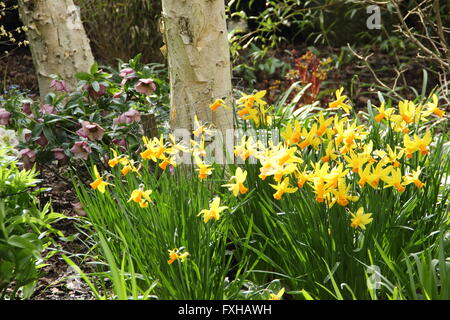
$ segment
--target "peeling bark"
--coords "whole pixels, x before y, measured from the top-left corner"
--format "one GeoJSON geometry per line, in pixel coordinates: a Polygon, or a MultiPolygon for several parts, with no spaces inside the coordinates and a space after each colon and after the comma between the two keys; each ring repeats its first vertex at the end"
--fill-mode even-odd
{"type": "Polygon", "coordinates": [[[38,79],[41,99],[44,99],[49,91],[49,86],[52,80],[50,77],[51,74],[59,75],[68,85],[73,90],[76,86],[75,73],[83,71],[88,71],[94,60],[91,50],[90,45],[80,18],[79,8],[75,6],[72,0],[19,0],[19,12],[24,25],[28,27],[27,35],[38,79]]]}
{"type": "Polygon", "coordinates": [[[224,0],[162,0],[162,6],[163,30],[168,53],[168,57],[171,91],[171,128],[183,128],[192,129],[195,114],[202,121],[213,122],[217,128],[224,133],[226,129],[233,129],[233,119],[232,110],[220,108],[214,112],[208,108],[214,100],[220,98],[231,104],[231,73],[230,58],[225,16],[224,0]]]}

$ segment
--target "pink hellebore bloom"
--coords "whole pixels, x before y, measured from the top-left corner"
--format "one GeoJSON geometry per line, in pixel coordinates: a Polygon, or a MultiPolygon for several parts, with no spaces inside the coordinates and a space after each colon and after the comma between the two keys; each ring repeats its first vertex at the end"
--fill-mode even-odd
{"type": "Polygon", "coordinates": [[[67,156],[64,152],[64,149],[62,148],[55,148],[51,150],[53,152],[54,156],[55,159],[58,160],[59,164],[65,164],[67,163],[69,158],[67,156]]]}
{"type": "Polygon", "coordinates": [[[54,106],[48,104],[44,104],[40,109],[40,113],[41,112],[45,114],[56,114],[56,111],[54,106]]]}
{"type": "Polygon", "coordinates": [[[30,115],[32,114],[31,105],[30,103],[24,103],[22,107],[22,110],[25,114],[30,115]]]}
{"type": "Polygon", "coordinates": [[[41,146],[43,147],[47,145],[48,144],[48,140],[44,134],[45,133],[41,133],[39,137],[35,142],[41,146]]]}
{"type": "Polygon", "coordinates": [[[121,86],[124,86],[128,80],[136,77],[134,73],[134,70],[130,68],[125,68],[120,71],[119,76],[123,78],[121,82],[121,86]]]}
{"type": "Polygon", "coordinates": [[[122,77],[122,78],[134,73],[134,70],[131,68],[125,68],[121,70],[120,71],[119,76],[122,77]]]}
{"type": "Polygon", "coordinates": [[[123,93],[124,92],[120,91],[116,93],[113,95],[114,100],[115,99],[120,98],[123,93]]]}
{"type": "Polygon", "coordinates": [[[92,123],[87,121],[83,121],[82,124],[82,128],[75,132],[80,136],[86,138],[87,138],[92,141],[98,140],[102,140],[105,131],[101,126],[96,123],[92,123]]]}
{"type": "Polygon", "coordinates": [[[114,139],[113,138],[112,143],[118,146],[123,150],[126,150],[127,144],[125,139],[114,139]]]}
{"type": "Polygon", "coordinates": [[[118,124],[128,124],[141,121],[141,117],[140,112],[134,109],[128,110],[130,111],[125,112],[118,117],[113,120],[113,124],[117,125],[118,124]]]}
{"type": "Polygon", "coordinates": [[[106,94],[107,87],[105,85],[101,84],[99,84],[99,90],[98,92],[94,90],[94,89],[91,85],[87,84],[83,87],[83,88],[88,91],[90,97],[94,99],[97,99],[102,96],[106,94]]]}
{"type": "Polygon", "coordinates": [[[1,108],[0,109],[0,125],[8,125],[11,117],[11,113],[6,110],[7,109],[1,108]]]}
{"type": "Polygon", "coordinates": [[[77,141],[79,142],[75,142],[73,146],[70,150],[74,155],[74,158],[77,159],[82,159],[87,160],[89,155],[92,151],[91,147],[90,147],[86,141],[77,141]]]}
{"type": "Polygon", "coordinates": [[[21,158],[22,163],[25,170],[29,170],[32,169],[34,162],[35,164],[36,158],[36,152],[28,148],[26,149],[24,149],[19,152],[19,155],[21,158]]]}
{"type": "Polygon", "coordinates": [[[62,92],[68,92],[68,90],[67,86],[65,82],[61,80],[52,80],[51,85],[50,83],[50,88],[54,89],[55,91],[62,92]]]}
{"type": "Polygon", "coordinates": [[[139,79],[139,80],[134,87],[137,92],[147,95],[151,95],[156,89],[156,85],[153,80],[154,79],[139,79]]]}

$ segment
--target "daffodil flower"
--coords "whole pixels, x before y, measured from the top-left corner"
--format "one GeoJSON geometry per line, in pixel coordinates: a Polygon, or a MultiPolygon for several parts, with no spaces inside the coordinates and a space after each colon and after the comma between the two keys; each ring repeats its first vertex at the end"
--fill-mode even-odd
{"type": "Polygon", "coordinates": [[[126,165],[126,164],[128,161],[126,155],[121,155],[119,156],[116,150],[112,149],[111,149],[114,157],[108,161],[108,165],[112,168],[116,166],[118,164],[126,165]]]}
{"type": "Polygon", "coordinates": [[[200,180],[206,179],[208,176],[212,174],[213,168],[211,168],[211,165],[206,165],[208,164],[203,163],[199,157],[195,157],[195,160],[198,167],[198,168],[195,170],[199,172],[199,174],[198,176],[200,180]]]}
{"type": "Polygon", "coordinates": [[[239,194],[244,194],[248,192],[248,187],[247,189],[244,185],[247,175],[247,171],[243,171],[239,166],[236,171],[235,176],[234,175],[231,179],[232,182],[234,179],[234,183],[230,183],[221,186],[229,188],[230,192],[231,190],[236,198],[239,194]]]}
{"type": "Polygon", "coordinates": [[[276,185],[272,184],[269,185],[276,190],[276,192],[273,196],[276,200],[280,200],[284,193],[293,193],[297,191],[298,189],[296,186],[295,188],[289,187],[289,177],[286,177],[282,182],[276,185]]]}
{"type": "Polygon", "coordinates": [[[285,291],[285,288],[283,288],[276,294],[270,294],[270,296],[269,300],[281,300],[282,297],[285,291]]]}
{"type": "Polygon", "coordinates": [[[356,228],[360,227],[363,231],[367,228],[365,226],[373,221],[373,217],[371,219],[372,213],[364,213],[364,209],[365,208],[361,207],[357,210],[356,214],[352,213],[351,214],[352,217],[351,222],[351,227],[356,228]]]}
{"type": "Polygon", "coordinates": [[[221,99],[216,99],[209,107],[212,111],[216,111],[218,108],[222,106],[223,108],[228,109],[230,108],[224,104],[226,103],[221,99]]]}
{"type": "Polygon", "coordinates": [[[100,175],[96,166],[95,164],[93,168],[96,180],[91,183],[90,185],[92,188],[92,189],[100,191],[102,193],[104,193],[107,185],[113,185],[109,183],[104,181],[100,175]]]}
{"type": "Polygon", "coordinates": [[[220,201],[222,200],[218,197],[215,197],[211,204],[209,209],[204,209],[197,215],[203,215],[204,223],[207,223],[210,219],[219,220],[220,218],[220,213],[229,207],[224,206],[220,206],[220,201]]]}
{"type": "Polygon", "coordinates": [[[188,256],[190,255],[189,252],[180,253],[185,248],[179,248],[181,249],[176,248],[175,249],[169,250],[168,249],[169,255],[169,259],[167,262],[170,266],[174,261],[178,260],[183,263],[188,256]]]}
{"type": "Polygon", "coordinates": [[[352,107],[345,103],[344,102],[347,98],[347,96],[346,95],[342,95],[342,93],[344,89],[342,86],[340,89],[335,92],[336,98],[336,100],[330,103],[329,104],[329,108],[332,109],[341,108],[347,113],[349,113],[352,108],[352,107]]]}
{"type": "Polygon", "coordinates": [[[405,186],[406,185],[413,183],[415,184],[417,188],[421,188],[426,185],[419,179],[419,175],[420,176],[422,170],[420,166],[417,169],[410,174],[409,174],[405,176],[404,177],[405,186]]]}
{"type": "Polygon", "coordinates": [[[133,201],[139,204],[141,208],[144,208],[148,206],[148,204],[153,202],[153,201],[150,197],[152,190],[150,190],[144,191],[143,184],[138,187],[140,188],[133,191],[128,201],[126,202],[130,202],[133,201]]]}

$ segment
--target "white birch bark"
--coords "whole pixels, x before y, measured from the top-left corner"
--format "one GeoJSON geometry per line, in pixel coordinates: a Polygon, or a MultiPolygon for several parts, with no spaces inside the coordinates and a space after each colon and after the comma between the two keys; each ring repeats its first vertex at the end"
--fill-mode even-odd
{"type": "Polygon", "coordinates": [[[227,110],[221,107],[213,112],[208,106],[218,98],[224,99],[231,106],[231,72],[229,48],[227,37],[224,0],[162,0],[162,7],[163,30],[167,49],[171,90],[171,125],[172,129],[179,128],[193,129],[194,118],[195,114],[200,121],[213,123],[224,135],[226,130],[233,128],[233,117],[231,108],[227,110]]]}
{"type": "Polygon", "coordinates": [[[75,89],[76,85],[75,73],[83,71],[87,72],[94,61],[89,42],[80,18],[79,8],[75,6],[72,0],[19,0],[19,11],[23,24],[28,27],[27,35],[38,79],[41,99],[43,99],[49,91],[49,86],[52,80],[49,75],[54,74],[58,75],[65,81],[69,88],[75,89]]]}

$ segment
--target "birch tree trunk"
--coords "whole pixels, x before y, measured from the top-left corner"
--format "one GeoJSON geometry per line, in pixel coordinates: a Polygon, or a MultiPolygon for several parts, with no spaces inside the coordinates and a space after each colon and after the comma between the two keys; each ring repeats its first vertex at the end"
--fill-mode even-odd
{"type": "Polygon", "coordinates": [[[231,73],[230,58],[225,15],[224,0],[162,0],[162,19],[168,58],[171,93],[171,128],[184,128],[192,130],[195,115],[202,121],[212,122],[224,135],[226,130],[233,128],[233,117],[231,108],[227,110],[221,107],[214,112],[208,107],[218,98],[225,100],[230,106],[232,89],[231,82],[231,73]]]}
{"type": "Polygon", "coordinates": [[[94,60],[91,50],[90,45],[80,18],[79,9],[74,4],[72,0],[19,0],[19,11],[23,24],[28,27],[27,35],[38,79],[41,99],[44,99],[49,90],[49,86],[52,80],[49,75],[54,74],[58,75],[65,81],[69,88],[74,89],[76,85],[75,73],[83,71],[88,71],[94,60]]]}

